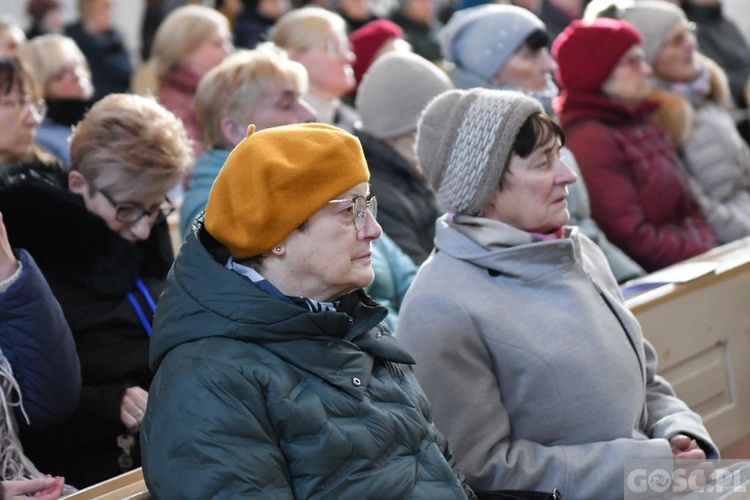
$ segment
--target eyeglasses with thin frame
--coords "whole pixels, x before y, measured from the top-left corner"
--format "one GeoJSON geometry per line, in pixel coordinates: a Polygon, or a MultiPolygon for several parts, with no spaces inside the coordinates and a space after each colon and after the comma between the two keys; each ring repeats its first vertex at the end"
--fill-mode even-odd
{"type": "Polygon", "coordinates": [[[129,224],[133,224],[137,222],[145,216],[150,218],[153,217],[154,222],[159,222],[164,220],[176,209],[167,196],[163,203],[157,208],[151,210],[147,210],[135,203],[129,202],[119,203],[114,200],[112,196],[102,189],[97,189],[108,202],[115,208],[116,212],[115,217],[118,221],[129,224]]]}
{"type": "Polygon", "coordinates": [[[639,68],[646,62],[646,57],[644,52],[634,52],[636,53],[627,54],[623,55],[618,62],[618,64],[635,68],[639,68]]]}
{"type": "Polygon", "coordinates": [[[666,41],[664,45],[672,47],[680,48],[684,46],[688,41],[693,41],[695,38],[698,30],[698,26],[693,22],[689,22],[684,25],[684,29],[681,30],[670,39],[666,41]]]}
{"type": "Polygon", "coordinates": [[[0,107],[10,110],[16,113],[20,113],[28,107],[36,121],[40,122],[43,121],[47,111],[47,107],[46,102],[42,99],[34,100],[30,95],[23,95],[15,98],[7,96],[0,98],[0,107]]]}
{"type": "Polygon", "coordinates": [[[352,203],[352,208],[353,222],[356,229],[360,231],[365,228],[367,213],[369,211],[373,218],[376,219],[377,213],[377,198],[373,195],[368,198],[361,195],[346,199],[338,199],[329,201],[328,203],[352,203]]]}
{"type": "Polygon", "coordinates": [[[352,52],[351,46],[347,42],[343,43],[335,38],[330,38],[326,39],[322,47],[328,57],[333,58],[338,58],[346,55],[352,52]]]}

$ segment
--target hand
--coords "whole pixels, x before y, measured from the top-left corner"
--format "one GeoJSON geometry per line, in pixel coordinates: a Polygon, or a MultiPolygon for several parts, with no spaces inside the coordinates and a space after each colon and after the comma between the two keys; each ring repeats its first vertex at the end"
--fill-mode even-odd
{"type": "Polygon", "coordinates": [[[38,500],[52,500],[60,498],[64,483],[64,477],[54,477],[47,475],[46,477],[26,480],[4,481],[0,484],[0,498],[7,500],[26,500],[29,498],[34,498],[38,500]]]}
{"type": "Polygon", "coordinates": [[[131,434],[135,434],[139,432],[141,423],[146,409],[148,397],[148,392],[138,386],[128,388],[125,392],[121,405],[121,420],[131,434]]]}
{"type": "Polygon", "coordinates": [[[3,220],[2,214],[0,212],[0,281],[4,281],[13,275],[19,267],[19,264],[12,251],[8,238],[6,229],[3,220]]]}
{"type": "Polygon", "coordinates": [[[676,467],[684,469],[686,474],[693,476],[694,483],[699,486],[705,486],[710,479],[710,476],[714,469],[714,464],[707,460],[705,452],[701,449],[696,440],[683,434],[678,434],[670,438],[673,459],[676,467]]]}
{"type": "Polygon", "coordinates": [[[683,434],[676,434],[669,440],[671,447],[673,459],[700,460],[706,460],[705,452],[700,448],[695,439],[683,434]]]}

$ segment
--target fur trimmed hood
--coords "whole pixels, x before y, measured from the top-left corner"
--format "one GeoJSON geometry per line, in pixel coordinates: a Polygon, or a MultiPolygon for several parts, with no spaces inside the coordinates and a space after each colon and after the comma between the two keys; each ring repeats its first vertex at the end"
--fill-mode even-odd
{"type": "MultiPolygon", "coordinates": [[[[693,106],[688,99],[674,91],[658,88],[651,92],[648,99],[658,103],[659,107],[652,116],[655,122],[665,129],[673,143],[678,148],[682,147],[690,136],[693,126],[695,111],[693,106]]],[[[697,52],[696,57],[699,64],[708,68],[710,72],[710,81],[711,89],[707,101],[724,107],[729,111],[731,107],[731,95],[727,77],[723,69],[711,59],[697,52]]],[[[750,86],[748,86],[748,93],[750,98],[750,86]]]]}
{"type": "Polygon", "coordinates": [[[104,296],[118,296],[131,289],[136,277],[152,277],[164,279],[173,259],[166,221],[154,226],[148,239],[137,243],[131,243],[112,231],[102,219],[87,210],[82,198],[67,190],[67,171],[58,165],[39,162],[23,162],[0,169],[0,210],[3,214],[11,244],[15,247],[24,247],[31,253],[48,280],[60,280],[104,296]]]}

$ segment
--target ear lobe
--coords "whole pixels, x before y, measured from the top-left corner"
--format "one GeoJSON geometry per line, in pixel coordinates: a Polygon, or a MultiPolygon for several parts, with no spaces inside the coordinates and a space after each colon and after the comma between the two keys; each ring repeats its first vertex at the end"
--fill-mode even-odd
{"type": "Polygon", "coordinates": [[[79,195],[84,193],[88,188],[88,182],[79,171],[72,170],[69,172],[68,183],[68,188],[71,192],[79,195]]]}
{"type": "Polygon", "coordinates": [[[247,132],[246,128],[243,130],[241,125],[231,118],[223,118],[220,123],[220,127],[223,137],[227,144],[233,147],[238,144],[246,136],[247,132]]]}

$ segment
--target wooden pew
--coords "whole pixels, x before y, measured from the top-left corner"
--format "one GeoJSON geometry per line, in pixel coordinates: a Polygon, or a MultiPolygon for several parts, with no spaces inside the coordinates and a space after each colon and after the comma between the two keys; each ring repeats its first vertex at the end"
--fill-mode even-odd
{"type": "Polygon", "coordinates": [[[73,494],[66,496],[64,500],[149,500],[151,496],[144,481],[142,468],[138,468],[123,474],[81,490],[73,494]]]}
{"type": "MultiPolygon", "coordinates": [[[[659,356],[659,371],[673,386],[676,392],[688,405],[702,416],[709,431],[719,447],[723,448],[750,433],[750,311],[750,237],[717,248],[686,262],[670,267],[667,272],[680,271],[679,265],[689,274],[697,270],[686,282],[665,284],[635,297],[625,300],[640,322],[645,336],[654,346],[659,356]]],[[[642,284],[650,278],[646,278],[625,285],[642,284]]]]}

